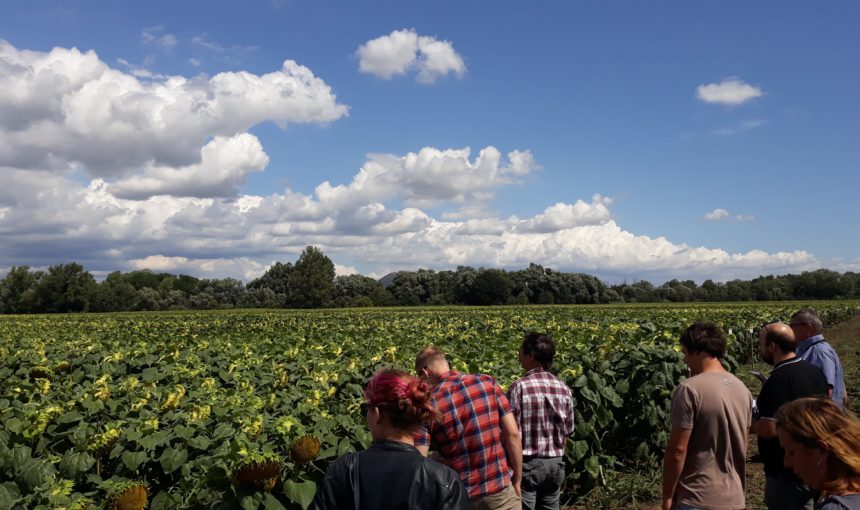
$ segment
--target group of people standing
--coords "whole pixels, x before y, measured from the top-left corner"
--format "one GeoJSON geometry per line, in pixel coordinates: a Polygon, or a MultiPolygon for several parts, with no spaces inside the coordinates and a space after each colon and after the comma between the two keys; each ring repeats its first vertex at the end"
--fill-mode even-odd
{"type": "MultiPolygon", "coordinates": [[[[517,356],[525,372],[505,393],[490,374],[466,374],[451,370],[444,353],[436,347],[426,347],[416,356],[415,375],[393,369],[380,370],[368,383],[361,409],[374,442],[368,449],[340,457],[330,466],[311,504],[310,509],[558,509],[565,472],[563,457],[567,440],[574,428],[574,410],[570,389],[550,372],[556,346],[547,334],[529,333],[524,337],[517,356]]],[[[822,323],[813,309],[804,309],[793,315],[791,324],[771,323],[760,328],[760,354],[774,369],[755,402],[745,385],[721,366],[726,347],[725,334],[713,323],[695,323],[683,333],[680,340],[685,362],[694,374],[679,385],[671,401],[671,431],[664,460],[662,509],[667,510],[733,510],[745,508],[745,468],[748,433],[757,434],[766,471],[765,500],[769,509],[812,509],[818,496],[820,510],[860,509],[860,422],[842,407],[847,403],[841,365],[835,351],[822,337],[822,323]]]]}
{"type": "Polygon", "coordinates": [[[574,429],[573,399],[569,388],[549,371],[555,352],[553,340],[546,334],[526,334],[517,356],[526,373],[504,392],[492,376],[484,374],[467,374],[451,370],[444,353],[436,347],[427,347],[417,355],[415,365],[416,375],[393,369],[382,370],[372,377],[365,392],[366,403],[361,406],[374,441],[369,448],[337,459],[328,470],[310,508],[315,510],[332,509],[438,509],[483,510],[558,509],[565,474],[563,458],[567,439],[574,429]]]}
{"type": "Polygon", "coordinates": [[[726,351],[725,334],[716,324],[708,322],[696,323],[685,330],[680,340],[685,362],[693,375],[681,383],[673,395],[670,414],[671,430],[664,458],[662,510],[740,510],[745,508],[745,468],[749,433],[756,434],[765,472],[764,501],[769,510],[860,510],[860,422],[844,408],[847,403],[842,365],[836,352],[824,339],[821,319],[813,308],[805,308],[793,314],[789,324],[776,322],[763,325],[759,331],[759,350],[763,360],[774,367],[755,401],[743,382],[723,368],[721,361],[726,351]]]}

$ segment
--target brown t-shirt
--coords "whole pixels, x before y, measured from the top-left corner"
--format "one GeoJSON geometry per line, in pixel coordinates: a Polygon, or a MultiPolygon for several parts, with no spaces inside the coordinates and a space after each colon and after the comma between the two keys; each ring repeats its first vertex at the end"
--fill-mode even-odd
{"type": "Polygon", "coordinates": [[[684,466],[675,494],[674,501],[690,506],[711,510],[740,510],[745,508],[744,485],[748,430],[751,423],[752,397],[745,385],[731,373],[720,371],[716,372],[704,372],[682,382],[676,390],[672,400],[671,417],[672,426],[692,430],[684,466]]]}

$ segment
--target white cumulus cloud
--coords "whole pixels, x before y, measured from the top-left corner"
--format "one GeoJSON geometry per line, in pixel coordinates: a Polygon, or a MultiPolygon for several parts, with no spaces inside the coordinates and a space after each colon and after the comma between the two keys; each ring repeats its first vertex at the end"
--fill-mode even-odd
{"type": "Polygon", "coordinates": [[[466,71],[464,59],[455,51],[451,42],[438,40],[434,37],[420,35],[414,30],[395,30],[388,35],[373,39],[360,46],[356,53],[359,58],[359,70],[364,73],[372,74],[381,78],[386,79],[412,71],[416,71],[416,79],[419,83],[432,84],[439,78],[451,74],[462,77],[466,71]]]}
{"type": "Polygon", "coordinates": [[[243,184],[248,173],[262,171],[269,161],[258,138],[248,133],[243,133],[230,138],[216,137],[201,149],[200,163],[179,167],[158,166],[153,164],[146,164],[142,175],[137,175],[120,180],[110,186],[110,191],[118,197],[140,199],[155,195],[169,195],[200,197],[226,197],[236,195],[243,184]]]}
{"type": "Polygon", "coordinates": [[[696,91],[696,98],[707,103],[713,103],[729,105],[738,105],[762,96],[763,92],[759,87],[748,84],[739,79],[733,77],[717,83],[712,83],[699,85],[696,91]]]}
{"type": "Polygon", "coordinates": [[[16,187],[0,187],[0,206],[7,211],[0,219],[0,266],[24,264],[42,266],[73,259],[96,271],[143,268],[190,273],[203,277],[230,276],[248,280],[261,274],[273,260],[293,261],[307,244],[317,245],[339,264],[366,266],[383,275],[388,270],[420,267],[449,268],[464,264],[488,267],[522,268],[533,262],[561,270],[593,272],[604,276],[633,274],[657,280],[672,278],[716,279],[747,278],[760,274],[795,272],[820,267],[820,262],[807,251],[768,253],[758,250],[732,254],[718,248],[690,246],[626,231],[611,218],[610,199],[595,195],[590,202],[559,203],[530,218],[506,218],[490,217],[452,221],[441,220],[416,207],[390,208],[378,202],[364,200],[363,205],[321,202],[319,198],[289,191],[264,197],[248,195],[226,200],[159,195],[140,200],[119,199],[109,191],[109,185],[97,179],[85,187],[63,176],[0,168],[2,182],[15,182],[16,187]]]}
{"type": "Polygon", "coordinates": [[[532,232],[536,233],[547,232],[553,232],[588,225],[602,224],[610,220],[611,215],[608,206],[611,200],[598,194],[593,197],[590,204],[580,200],[573,204],[559,203],[549,207],[542,213],[516,224],[516,231],[521,232],[532,232]]]}
{"type": "Polygon", "coordinates": [[[262,122],[272,121],[285,128],[290,123],[326,123],[347,115],[347,107],[338,103],[329,86],[308,69],[291,60],[286,60],[280,70],[261,75],[244,72],[223,72],[209,78],[202,75],[191,79],[179,76],[141,80],[135,76],[110,67],[92,51],[82,52],[76,49],[55,48],[49,52],[19,50],[4,41],[0,41],[0,124],[0,165],[23,169],[50,169],[62,171],[77,167],[97,177],[126,177],[144,166],[181,168],[200,163],[201,147],[213,137],[233,137],[262,122]]]}
{"type": "Polygon", "coordinates": [[[718,208],[710,212],[705,214],[705,220],[716,221],[728,218],[730,214],[726,209],[718,208]]]}

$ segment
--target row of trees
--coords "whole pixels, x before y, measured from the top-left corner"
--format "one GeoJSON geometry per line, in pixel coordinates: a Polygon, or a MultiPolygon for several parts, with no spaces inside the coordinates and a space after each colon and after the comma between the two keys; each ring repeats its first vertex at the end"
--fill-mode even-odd
{"type": "Polygon", "coordinates": [[[237,308],[301,308],[434,305],[573,304],[626,302],[664,302],[841,299],[860,298],[860,274],[848,272],[842,274],[825,269],[794,275],[760,277],[752,280],[735,280],[723,283],[707,280],[700,285],[690,280],[671,280],[657,287],[646,281],[607,286],[592,275],[560,272],[534,264],[519,272],[461,266],[453,271],[418,270],[393,273],[379,281],[362,275],[336,276],[333,262],[316,247],[307,247],[295,263],[275,263],[263,275],[247,284],[235,279],[199,279],[191,276],[141,271],[110,273],[100,284],[81,265],[74,263],[51,266],[45,271],[32,271],[26,266],[13,267],[0,282],[0,314],[237,308]]]}

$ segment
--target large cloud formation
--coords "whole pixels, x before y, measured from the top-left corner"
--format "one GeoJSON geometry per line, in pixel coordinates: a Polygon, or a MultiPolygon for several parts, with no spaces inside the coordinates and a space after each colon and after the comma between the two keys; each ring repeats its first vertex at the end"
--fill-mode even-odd
{"type": "Polygon", "coordinates": [[[634,273],[640,277],[730,278],[809,269],[819,265],[814,256],[803,251],[770,254],[761,251],[733,254],[717,249],[689,246],[625,231],[613,218],[609,196],[559,202],[528,218],[492,213],[493,194],[502,186],[522,185],[540,167],[529,150],[513,150],[427,147],[404,154],[369,154],[348,183],[321,182],[311,194],[286,189],[264,196],[240,193],[247,174],[265,170],[269,160],[259,140],[246,130],[259,122],[272,121],[279,124],[332,122],[346,115],[349,108],[338,103],[329,86],[308,69],[288,60],[279,71],[259,76],[243,72],[194,77],[140,77],[109,67],[92,52],[58,48],[48,52],[25,51],[0,41],[0,167],[0,269],[21,264],[38,266],[75,260],[96,271],[148,268],[214,277],[255,278],[274,260],[292,260],[308,244],[318,245],[349,273],[357,267],[377,273],[419,267],[448,268],[461,264],[490,267],[520,268],[532,261],[563,270],[581,270],[605,275],[634,273]]]}
{"type": "Polygon", "coordinates": [[[224,72],[211,77],[199,76],[191,79],[175,76],[148,81],[109,67],[92,51],[56,48],[49,52],[20,51],[5,41],[0,41],[0,125],[0,166],[30,169],[68,170],[69,165],[78,166],[93,176],[108,177],[127,175],[145,165],[179,167],[200,163],[202,145],[212,137],[233,137],[264,121],[273,121],[284,127],[293,122],[330,122],[347,114],[347,107],[338,103],[330,88],[307,68],[287,59],[280,70],[260,76],[245,72],[224,72]]]}

